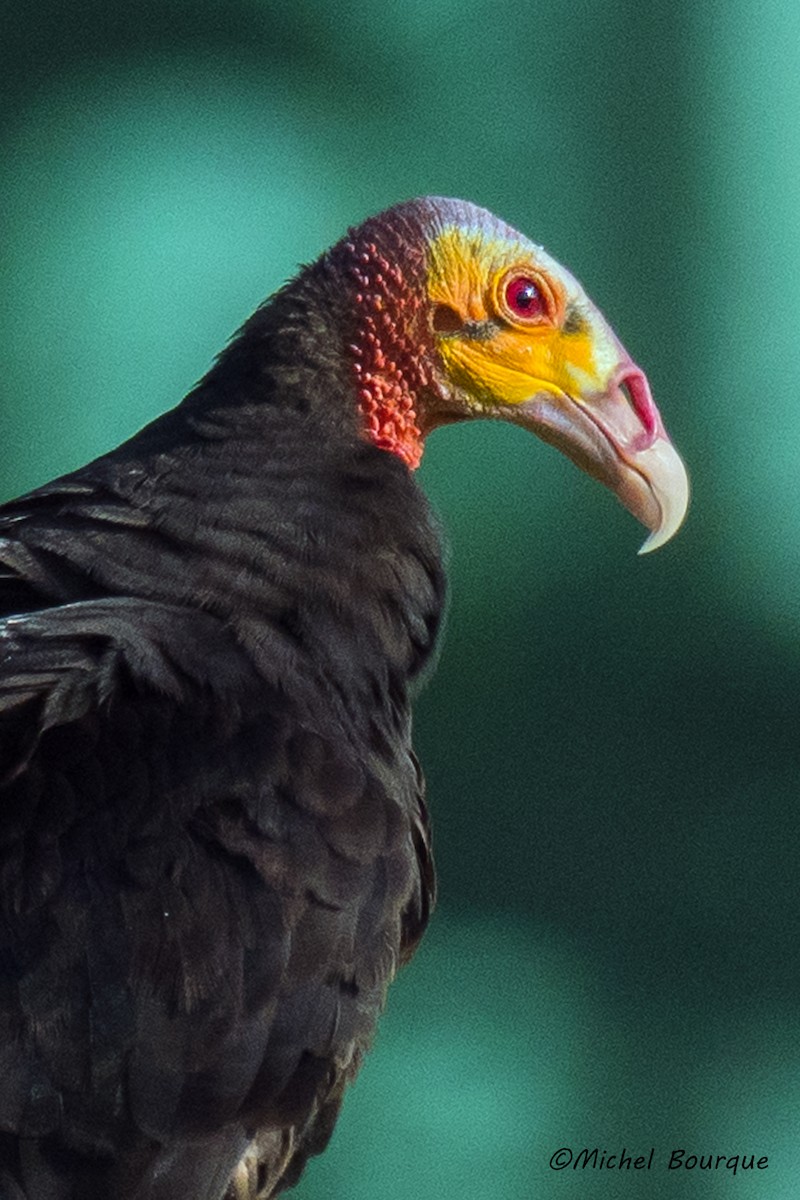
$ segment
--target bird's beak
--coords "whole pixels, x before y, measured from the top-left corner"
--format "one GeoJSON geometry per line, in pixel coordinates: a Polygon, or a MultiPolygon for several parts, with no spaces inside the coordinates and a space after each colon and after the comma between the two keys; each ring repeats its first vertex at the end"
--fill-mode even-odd
{"type": "Polygon", "coordinates": [[[517,405],[508,416],[569,456],[579,467],[614,491],[624,506],[651,531],[638,553],[645,553],[660,547],[674,535],[684,519],[689,499],[689,483],[684,465],[667,435],[644,374],[627,356],[612,373],[608,386],[601,391],[590,390],[575,396],[559,391],[544,391],[517,405]]]}

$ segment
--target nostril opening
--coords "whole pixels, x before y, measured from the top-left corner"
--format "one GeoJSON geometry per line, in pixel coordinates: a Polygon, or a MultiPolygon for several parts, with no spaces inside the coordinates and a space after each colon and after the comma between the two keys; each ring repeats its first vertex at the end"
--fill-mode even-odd
{"type": "Polygon", "coordinates": [[[432,318],[432,327],[435,332],[445,334],[452,334],[461,330],[464,324],[461,314],[449,305],[439,304],[434,307],[432,318]]]}
{"type": "Polygon", "coordinates": [[[630,387],[628,380],[624,379],[619,382],[619,387],[625,396],[628,402],[635,411],[638,411],[635,400],[630,387]]]}
{"type": "Polygon", "coordinates": [[[655,439],[659,431],[659,415],[651,395],[649,385],[642,372],[635,370],[627,373],[618,379],[618,386],[623,393],[642,423],[651,441],[655,439]]]}

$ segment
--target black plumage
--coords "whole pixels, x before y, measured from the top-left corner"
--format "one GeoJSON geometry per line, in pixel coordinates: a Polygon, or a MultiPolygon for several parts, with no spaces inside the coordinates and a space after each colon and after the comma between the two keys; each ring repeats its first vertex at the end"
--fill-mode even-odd
{"type": "Polygon", "coordinates": [[[423,497],[404,463],[364,441],[340,358],[319,352],[347,332],[341,290],[320,270],[260,310],[187,401],[113,453],[1,509],[2,680],[0,684],[0,956],[0,1196],[84,1200],[96,1197],[218,1200],[255,1132],[261,1128],[259,1196],[289,1184],[329,1136],[344,1087],[368,1044],[390,977],[421,936],[434,886],[420,776],[410,748],[408,688],[431,654],[445,593],[438,538],[423,497]]]}

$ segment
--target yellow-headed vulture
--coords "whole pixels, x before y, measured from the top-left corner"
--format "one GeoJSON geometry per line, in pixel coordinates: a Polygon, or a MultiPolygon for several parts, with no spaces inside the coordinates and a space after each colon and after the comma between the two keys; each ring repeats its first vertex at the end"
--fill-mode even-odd
{"type": "Polygon", "coordinates": [[[680,525],[687,502],[686,474],[668,439],[645,378],[577,282],[544,251],[486,212],[465,202],[428,198],[399,205],[360,226],[259,308],[189,396],[118,449],[0,509],[0,1194],[4,1200],[203,1200],[274,1196],[291,1185],[331,1133],[345,1088],[369,1046],[390,979],[413,952],[427,921],[435,889],[422,780],[411,746],[409,692],[434,650],[445,592],[439,537],[414,474],[431,429],[471,417],[508,419],[554,444],[611,489],[650,531],[645,550],[662,544],[680,525]]]}

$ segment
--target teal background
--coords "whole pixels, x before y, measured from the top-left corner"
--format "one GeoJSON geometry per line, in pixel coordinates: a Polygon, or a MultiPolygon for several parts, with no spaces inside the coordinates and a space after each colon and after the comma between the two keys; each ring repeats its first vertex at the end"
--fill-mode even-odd
{"type": "Polygon", "coordinates": [[[181,397],[235,328],[267,293],[371,211],[427,191],[474,199],[540,241],[582,279],[649,376],[664,417],[693,475],[693,506],[683,533],[653,557],[635,557],[643,533],[611,497],[521,430],[480,425],[444,430],[431,439],[420,475],[450,534],[452,601],[440,668],[417,705],[417,739],[428,776],[441,884],[441,907],[415,963],[395,985],[374,1052],[349,1098],[330,1151],[303,1178],[297,1200],[559,1200],[563,1197],[796,1197],[800,1172],[800,903],[797,893],[800,651],[800,7],[790,0],[571,0],[429,0],[278,3],[274,0],[164,0],[144,6],[55,1],[3,6],[0,30],[0,256],[0,492],[9,497],[102,452],[181,397]],[[550,1170],[548,1160],[560,1146],[656,1154],[651,1172],[550,1170]],[[666,1170],[672,1148],[690,1153],[769,1156],[767,1171],[666,1170]]]}

